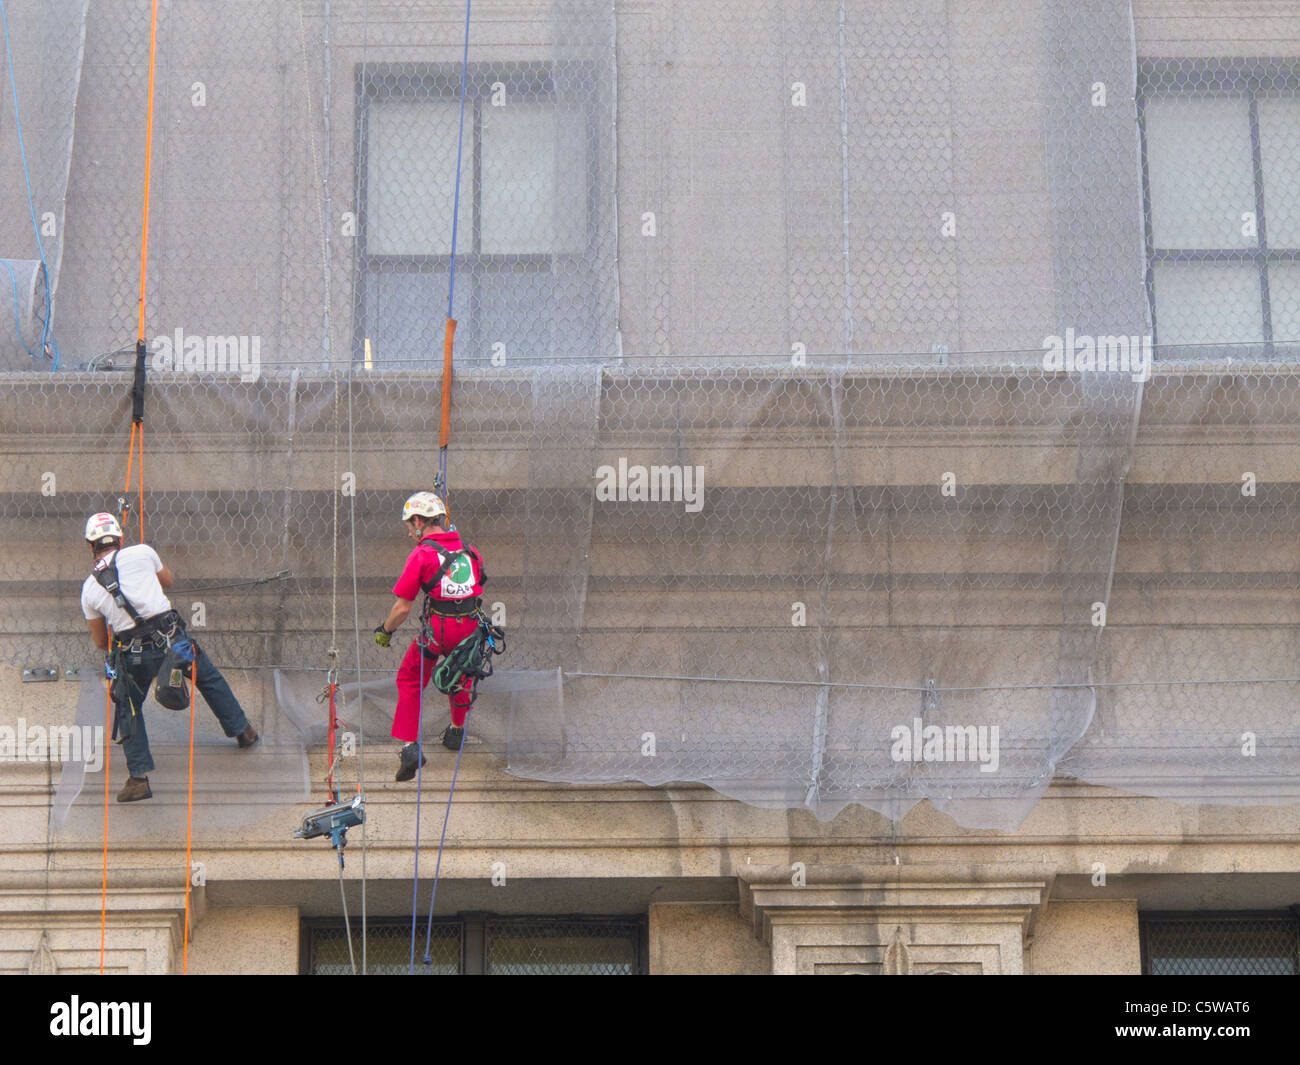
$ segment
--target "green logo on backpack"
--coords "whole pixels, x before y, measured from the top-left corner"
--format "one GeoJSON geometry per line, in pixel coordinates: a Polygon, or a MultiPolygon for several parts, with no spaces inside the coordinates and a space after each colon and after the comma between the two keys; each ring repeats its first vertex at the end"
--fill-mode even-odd
{"type": "Polygon", "coordinates": [[[474,574],[470,556],[463,552],[453,556],[441,583],[441,592],[444,597],[453,599],[467,597],[473,593],[474,574]]]}

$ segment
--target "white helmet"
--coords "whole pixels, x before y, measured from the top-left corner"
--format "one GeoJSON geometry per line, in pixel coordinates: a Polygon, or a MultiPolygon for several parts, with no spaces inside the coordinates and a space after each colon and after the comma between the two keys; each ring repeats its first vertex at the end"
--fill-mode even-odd
{"type": "Polygon", "coordinates": [[[431,492],[422,491],[414,494],[406,500],[403,509],[402,518],[404,522],[417,515],[432,519],[447,514],[446,508],[440,497],[431,492]]]}
{"type": "Polygon", "coordinates": [[[88,519],[85,527],[84,538],[91,543],[96,543],[104,539],[114,539],[121,540],[123,536],[122,528],[116,518],[111,513],[101,512],[93,515],[88,519]]]}

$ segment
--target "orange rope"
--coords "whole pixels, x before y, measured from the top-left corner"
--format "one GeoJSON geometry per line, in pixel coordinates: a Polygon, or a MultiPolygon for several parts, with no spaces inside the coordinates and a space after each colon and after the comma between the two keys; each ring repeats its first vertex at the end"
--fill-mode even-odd
{"type": "MultiPolygon", "coordinates": [[[[112,728],[111,681],[106,696],[105,752],[104,821],[101,891],[101,934],[99,972],[103,975],[105,954],[108,851],[108,836],[111,752],[109,740],[112,728]]],[[[132,470],[137,438],[137,426],[133,422],[131,439],[128,452],[128,463],[123,496],[129,495],[132,470]]],[[[112,627],[107,626],[108,644],[112,648],[112,627]]],[[[141,517],[141,538],[143,541],[143,526],[141,517]]],[[[143,456],[141,449],[141,480],[143,456]]]]}
{"type": "Polygon", "coordinates": [[[126,480],[123,495],[124,499],[129,497],[131,478],[133,470],[133,463],[136,445],[138,424],[132,421],[131,437],[128,454],[128,464],[126,474],[126,480]]]}
{"type": "Polygon", "coordinates": [[[453,340],[457,322],[454,318],[447,318],[444,345],[444,359],[442,379],[441,405],[440,447],[445,449],[448,445],[450,436],[450,409],[451,401],[453,340]]]}
{"type": "Polygon", "coordinates": [[[194,715],[197,657],[197,650],[191,641],[191,647],[195,657],[191,664],[189,759],[187,799],[187,826],[185,883],[185,911],[183,931],[183,974],[187,974],[188,956],[188,926],[190,910],[191,863],[194,762],[194,715]]]}
{"type": "Polygon", "coordinates": [[[149,212],[153,121],[153,112],[158,6],[158,0],[153,0],[150,41],[145,172],[143,204],[140,285],[138,312],[138,342],[144,342],[149,212]]]}
{"type": "MultiPolygon", "coordinates": [[[[142,214],[142,228],[137,341],[141,346],[144,342],[149,212],[152,148],[154,88],[155,84],[158,0],[153,0],[151,18],[144,187],[142,214]]],[[[108,825],[110,785],[110,753],[106,749],[105,766],[103,855],[101,893],[101,931],[99,973],[104,973],[107,901],[108,825]]],[[[123,497],[129,497],[133,461],[138,438],[140,456],[138,468],[138,499],[140,542],[144,540],[143,493],[143,425],[133,421],[123,497]]],[[[106,699],[106,718],[105,745],[107,749],[111,730],[112,701],[110,684],[106,699]]],[[[188,919],[188,845],[187,841],[186,906],[188,919]]],[[[107,628],[110,650],[112,645],[112,626],[107,628]]]]}
{"type": "Polygon", "coordinates": [[[138,442],[139,446],[138,481],[138,506],[140,537],[140,543],[144,542],[143,484],[143,471],[144,451],[143,436],[145,435],[142,421],[139,426],[138,442]]]}
{"type": "MultiPolygon", "coordinates": [[[[109,804],[110,786],[110,758],[111,716],[112,708],[111,683],[106,691],[106,722],[103,742],[105,751],[104,766],[105,777],[104,790],[104,815],[103,856],[101,894],[101,929],[99,973],[104,974],[106,920],[109,804]]],[[[110,648],[112,644],[112,631],[111,626],[107,628],[110,648]]]]}

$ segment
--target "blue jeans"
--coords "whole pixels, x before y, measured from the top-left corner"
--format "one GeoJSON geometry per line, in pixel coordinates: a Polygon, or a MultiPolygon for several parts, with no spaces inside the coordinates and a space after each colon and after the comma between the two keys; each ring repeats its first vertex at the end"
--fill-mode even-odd
{"type": "MultiPolygon", "coordinates": [[[[156,678],[166,653],[165,648],[156,646],[150,639],[144,638],[140,653],[124,651],[121,657],[123,669],[133,682],[130,688],[131,703],[135,713],[135,726],[132,735],[123,741],[122,745],[130,775],[137,778],[144,777],[156,767],[150,751],[142,708],[143,697],[156,678]]],[[[200,647],[196,646],[196,687],[220,723],[226,736],[235,738],[248,727],[249,722],[242,708],[224,678],[200,647]]]]}

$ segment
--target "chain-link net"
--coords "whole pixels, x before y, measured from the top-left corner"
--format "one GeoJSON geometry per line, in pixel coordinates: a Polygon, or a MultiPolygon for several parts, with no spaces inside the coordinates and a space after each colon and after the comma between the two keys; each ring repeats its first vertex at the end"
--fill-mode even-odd
{"type": "Polygon", "coordinates": [[[1237,916],[1205,914],[1183,914],[1143,918],[1141,925],[1144,974],[1151,975],[1226,976],[1231,975],[1300,975],[1300,922],[1291,914],[1237,916]]]}
{"type": "MultiPolygon", "coordinates": [[[[410,958],[410,920],[371,918],[365,927],[366,975],[457,975],[461,974],[462,926],[460,921],[435,921],[429,927],[428,964],[419,958],[412,969],[410,958]]],[[[335,922],[310,924],[302,930],[307,942],[305,975],[350,975],[361,969],[363,938],[359,921],[352,928],[351,956],[346,927],[335,922]]]]}
{"type": "Polygon", "coordinates": [[[640,925],[634,921],[623,922],[600,919],[563,918],[490,918],[485,922],[486,975],[636,975],[640,970],[639,956],[640,925]]]}
{"type": "MultiPolygon", "coordinates": [[[[460,117],[464,6],[411,0],[305,0],[282,4],[174,0],[160,4],[150,247],[144,513],[147,537],[179,576],[172,601],[257,715],[266,742],[240,788],[201,792],[197,818],[259,819],[307,792],[304,753],[323,741],[325,670],[343,670],[342,715],[385,741],[395,658],[369,642],[406,554],[399,507],[436,472],[441,357],[455,236],[455,357],[448,495],[453,519],[488,562],[487,606],[506,624],[510,650],[473,711],[470,736],[521,776],[574,782],[699,780],[744,801],[831,816],[855,801],[897,818],[925,798],[967,826],[1014,827],[1055,775],[1194,801],[1294,802],[1300,650],[1300,273],[1299,90],[1287,64],[1144,59],[1137,64],[1127,3],[995,2],[976,10],[932,1],[629,5],[591,0],[475,5],[460,117]]],[[[35,137],[46,160],[71,151],[67,189],[37,193],[67,230],[57,291],[61,372],[7,374],[0,426],[0,657],[12,666],[89,660],[78,602],[89,559],[78,530],[127,484],[129,356],[135,340],[149,5],[119,0],[89,5],[81,58],[66,24],[46,67],[32,66],[43,6],[8,0],[23,105],[78,69],[76,136],[51,117],[35,137]]],[[[195,772],[215,781],[239,753],[201,713],[211,737],[195,772]]],[[[27,206],[6,160],[4,235],[27,206]]],[[[442,699],[429,689],[425,736],[442,729],[442,699]]]]}

